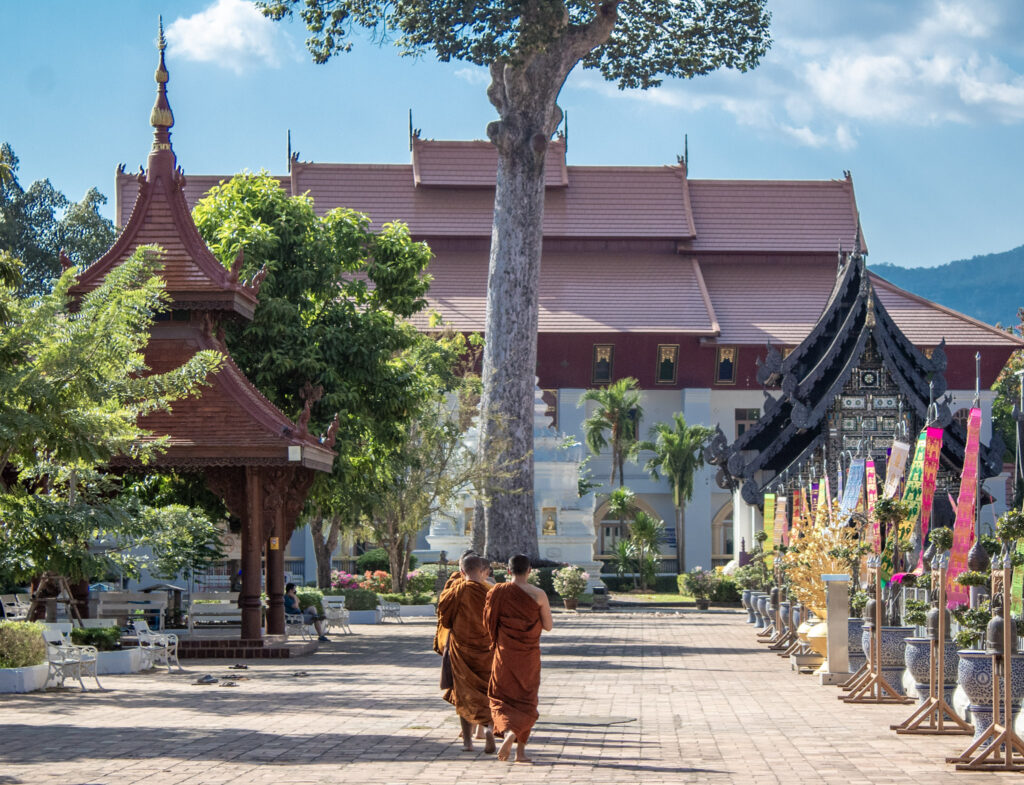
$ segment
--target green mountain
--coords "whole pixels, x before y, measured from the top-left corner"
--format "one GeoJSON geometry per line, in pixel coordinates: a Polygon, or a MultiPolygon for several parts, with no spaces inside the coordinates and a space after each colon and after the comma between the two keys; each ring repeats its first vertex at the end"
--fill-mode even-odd
{"type": "Polygon", "coordinates": [[[959,260],[931,268],[906,268],[887,263],[870,265],[871,271],[900,287],[921,296],[988,323],[1006,325],[1017,324],[1017,310],[1024,305],[1024,245],[1005,252],[976,256],[970,259],[959,260]]]}

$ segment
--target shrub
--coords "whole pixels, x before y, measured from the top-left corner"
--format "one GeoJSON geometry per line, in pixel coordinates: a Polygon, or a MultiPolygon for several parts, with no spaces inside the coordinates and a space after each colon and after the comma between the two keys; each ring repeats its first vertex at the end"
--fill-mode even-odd
{"type": "Polygon", "coordinates": [[[407,574],[406,593],[432,593],[436,582],[436,574],[432,575],[421,570],[415,570],[407,574]]]}
{"type": "Polygon", "coordinates": [[[545,567],[543,568],[536,568],[531,570],[528,578],[528,582],[543,590],[546,594],[551,595],[555,593],[553,582],[553,569],[545,567]]]}
{"type": "Polygon", "coordinates": [[[733,577],[719,573],[718,576],[718,581],[711,595],[711,600],[715,602],[730,603],[739,602],[741,598],[741,590],[733,577]]]}
{"type": "Polygon", "coordinates": [[[20,622],[0,621],[0,668],[19,668],[42,664],[46,661],[46,650],[43,635],[43,625],[33,622],[20,622]]]}
{"type": "Polygon", "coordinates": [[[301,610],[310,607],[315,606],[319,614],[323,616],[323,608],[322,601],[324,594],[320,589],[308,587],[297,588],[296,593],[301,610]]]}
{"type": "Polygon", "coordinates": [[[566,599],[578,599],[585,591],[590,576],[580,566],[568,565],[553,572],[552,579],[553,587],[559,596],[566,599]]]}
{"type": "Polygon", "coordinates": [[[410,592],[401,593],[387,593],[379,595],[383,600],[391,602],[397,602],[402,605],[422,605],[431,604],[433,599],[433,595],[429,593],[419,592],[410,592]]]}
{"type": "Polygon", "coordinates": [[[904,622],[907,625],[920,626],[925,626],[927,622],[928,603],[919,600],[907,599],[904,606],[904,622]]]}
{"type": "Polygon", "coordinates": [[[710,600],[719,580],[718,574],[713,571],[705,571],[700,566],[689,572],[677,575],[677,584],[680,592],[690,595],[696,600],[710,600]]]}
{"type": "MultiPolygon", "coordinates": [[[[390,571],[390,562],[388,552],[383,548],[374,548],[360,555],[356,560],[356,568],[357,572],[364,573],[367,571],[390,571]]],[[[410,554],[409,563],[409,569],[415,569],[418,563],[418,559],[414,556],[410,554]]]]}
{"type": "Polygon", "coordinates": [[[371,590],[358,588],[346,590],[344,593],[346,599],[345,606],[349,611],[374,610],[377,606],[377,593],[371,590]]]}
{"type": "Polygon", "coordinates": [[[935,546],[936,550],[943,553],[949,551],[953,544],[954,534],[952,529],[945,527],[938,527],[931,530],[929,535],[931,543],[935,546]]]}
{"type": "Polygon", "coordinates": [[[70,635],[72,643],[79,645],[87,645],[96,647],[100,651],[112,651],[120,648],[121,629],[115,626],[100,628],[85,628],[73,627],[70,635]]]}
{"type": "Polygon", "coordinates": [[[956,576],[955,581],[959,585],[968,587],[975,586],[989,586],[990,582],[990,578],[988,572],[970,571],[965,571],[956,576]]]}
{"type": "Polygon", "coordinates": [[[377,570],[373,572],[366,571],[364,578],[359,585],[360,588],[370,590],[378,593],[390,591],[392,586],[390,573],[382,570],[377,570]]]}
{"type": "Polygon", "coordinates": [[[331,575],[331,589],[343,589],[358,588],[361,578],[345,571],[333,571],[331,575]]]}

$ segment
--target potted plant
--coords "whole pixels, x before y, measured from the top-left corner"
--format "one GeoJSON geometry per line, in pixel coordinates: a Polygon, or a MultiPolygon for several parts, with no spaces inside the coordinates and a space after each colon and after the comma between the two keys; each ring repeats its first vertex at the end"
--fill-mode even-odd
{"type": "Polygon", "coordinates": [[[584,593],[590,576],[581,567],[573,565],[567,565],[553,572],[552,581],[555,591],[563,600],[566,609],[575,611],[578,606],[579,599],[584,593]]]}
{"type": "Polygon", "coordinates": [[[707,610],[710,605],[710,599],[715,590],[717,583],[717,577],[713,571],[705,571],[702,567],[698,566],[691,571],[678,576],[677,580],[680,592],[691,595],[694,599],[699,610],[707,610]]]}
{"type": "Polygon", "coordinates": [[[48,671],[46,647],[43,637],[43,627],[40,623],[28,622],[0,621],[0,693],[22,693],[44,689],[47,682],[48,671]]]}

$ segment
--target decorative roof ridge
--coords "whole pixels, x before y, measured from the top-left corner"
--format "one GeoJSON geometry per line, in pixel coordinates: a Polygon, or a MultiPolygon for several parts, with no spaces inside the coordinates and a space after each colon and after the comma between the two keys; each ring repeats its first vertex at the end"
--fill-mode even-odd
{"type": "Polygon", "coordinates": [[[863,328],[861,320],[862,312],[866,314],[866,304],[862,297],[858,297],[851,306],[824,353],[814,366],[804,372],[803,378],[797,379],[788,373],[783,379],[783,391],[796,401],[807,396],[813,386],[824,377],[825,372],[832,364],[838,349],[842,347],[858,325],[862,328],[857,331],[858,337],[863,328]]]}
{"type": "Polygon", "coordinates": [[[710,321],[712,335],[715,337],[719,336],[721,332],[720,325],[707,288],[699,261],[696,257],[691,257],[690,259],[706,311],[710,321]]]}
{"type": "MultiPolygon", "coordinates": [[[[711,184],[766,185],[799,186],[805,187],[810,186],[828,187],[832,188],[839,187],[845,188],[847,184],[846,180],[828,179],[778,179],[766,178],[762,179],[706,178],[688,178],[689,182],[699,185],[711,184]]],[[[621,167],[625,168],[635,168],[633,167],[621,167]]]]}
{"type": "Polygon", "coordinates": [[[868,273],[873,283],[918,303],[940,311],[948,315],[969,323],[1004,338],[1010,343],[1024,349],[1024,339],[1002,330],[997,327],[923,297],[900,287],[894,284],[875,272],[869,270],[868,273]]]}
{"type": "Polygon", "coordinates": [[[851,208],[856,226],[855,251],[858,255],[868,255],[868,250],[863,233],[862,226],[856,200],[856,194],[851,171],[846,169],[844,172],[844,181],[848,186],[851,202],[851,208]]]}
{"type": "Polygon", "coordinates": [[[794,399],[793,411],[791,417],[795,425],[801,428],[808,429],[815,427],[822,421],[835,398],[842,390],[851,377],[863,354],[870,331],[864,324],[862,326],[853,349],[849,353],[847,358],[840,368],[838,373],[823,393],[817,396],[817,401],[813,407],[808,407],[801,401],[794,399]]]}

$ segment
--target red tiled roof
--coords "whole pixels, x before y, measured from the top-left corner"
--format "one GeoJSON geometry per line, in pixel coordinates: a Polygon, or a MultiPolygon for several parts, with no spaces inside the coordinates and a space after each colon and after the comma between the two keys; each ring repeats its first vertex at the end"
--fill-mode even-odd
{"type": "MultiPolygon", "coordinates": [[[[562,333],[621,332],[626,333],[669,332],[714,335],[718,326],[702,295],[699,268],[694,260],[670,254],[598,255],[552,253],[545,255],[541,268],[539,299],[539,333],[562,333]],[[628,268],[630,284],[624,287],[623,272],[628,268]]],[[[435,277],[428,294],[430,308],[439,312],[446,323],[461,331],[484,331],[488,259],[484,253],[446,253],[432,262],[428,271],[435,277]]],[[[428,316],[420,315],[414,322],[418,327],[427,328],[428,316]]]]}
{"type": "MultiPolygon", "coordinates": [[[[688,180],[696,238],[683,248],[695,252],[738,252],[761,253],[784,252],[837,252],[840,244],[848,251],[853,249],[858,230],[857,210],[851,181],[779,181],[688,180]]],[[[862,237],[862,250],[867,250],[862,237]]]]}
{"type": "MultiPolygon", "coordinates": [[[[795,346],[805,338],[820,316],[835,283],[835,267],[786,260],[777,262],[722,263],[704,262],[701,266],[713,307],[721,326],[719,343],[762,345],[769,341],[776,345],[795,346]]],[[[882,303],[898,326],[912,343],[919,347],[938,345],[944,337],[948,345],[979,346],[983,345],[1024,346],[1023,342],[991,326],[899,289],[872,274],[872,279],[882,303]]]]}
{"type": "MultiPolygon", "coordinates": [[[[415,186],[472,187],[495,187],[498,158],[495,146],[490,141],[446,141],[424,140],[414,137],[412,141],[412,163],[415,186]]],[[[557,138],[549,143],[545,159],[545,184],[547,188],[563,187],[569,184],[565,158],[565,142],[557,138]]]]}
{"type": "Polygon", "coordinates": [[[168,447],[155,462],[161,466],[228,465],[248,462],[283,465],[294,462],[322,471],[330,471],[333,460],[333,453],[308,432],[304,434],[250,383],[222,346],[193,327],[164,323],[156,325],[146,351],[146,361],[154,373],[163,373],[178,367],[200,350],[217,350],[226,356],[220,371],[208,378],[199,396],[172,403],[172,412],[154,412],[140,419],[140,425],[153,433],[155,437],[169,435],[168,447]],[[293,460],[289,453],[289,446],[301,447],[301,458],[293,460]]]}
{"type": "Polygon", "coordinates": [[[871,279],[882,305],[911,342],[918,346],[938,345],[935,335],[946,339],[947,344],[976,346],[995,345],[1024,347],[1024,340],[995,327],[899,288],[882,278],[872,273],[871,279]]]}
{"type": "MultiPolygon", "coordinates": [[[[375,229],[386,222],[398,220],[407,224],[415,237],[490,237],[493,221],[493,191],[489,189],[451,188],[414,188],[410,165],[340,164],[317,164],[293,163],[293,193],[310,193],[319,214],[341,205],[370,215],[375,229]]],[[[675,167],[570,167],[569,188],[547,190],[543,233],[549,237],[603,237],[680,239],[692,236],[692,223],[686,206],[681,169],[675,167]]]]}
{"type": "Polygon", "coordinates": [[[164,161],[152,155],[148,173],[134,176],[136,196],[131,213],[119,237],[109,250],[80,274],[73,292],[82,293],[95,288],[111,270],[143,245],[158,245],[164,250],[162,276],[166,285],[166,291],[173,301],[196,307],[200,302],[206,309],[232,311],[251,318],[258,300],[252,290],[235,280],[204,243],[195,226],[184,193],[188,183],[180,172],[173,169],[173,154],[168,151],[169,160],[164,161]]]}
{"type": "MultiPolygon", "coordinates": [[[[133,209],[138,195],[139,185],[137,174],[125,173],[119,169],[116,178],[116,194],[115,208],[117,225],[122,227],[126,225],[133,209]]],[[[230,180],[231,176],[204,175],[191,176],[186,177],[183,193],[187,204],[190,210],[210,189],[224,181],[230,180]]],[[[290,193],[290,177],[276,177],[286,191],[290,193]]]]}

